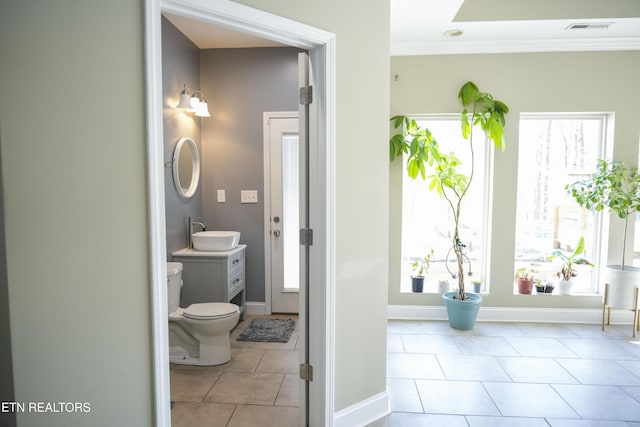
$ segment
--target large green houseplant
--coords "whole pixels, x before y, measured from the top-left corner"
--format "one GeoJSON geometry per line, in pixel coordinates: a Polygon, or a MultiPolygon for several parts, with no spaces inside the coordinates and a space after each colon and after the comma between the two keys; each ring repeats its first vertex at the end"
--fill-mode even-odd
{"type": "Polygon", "coordinates": [[[640,279],[640,270],[635,267],[625,265],[625,256],[629,218],[635,218],[635,214],[640,211],[640,175],[637,168],[628,166],[625,162],[599,159],[595,173],[585,179],[569,184],[566,188],[569,194],[583,207],[600,212],[606,208],[625,222],[622,237],[622,250],[621,261],[619,265],[608,265],[605,271],[605,283],[610,285],[607,304],[619,308],[632,308],[633,295],[637,281],[640,279]]]}
{"type": "Polygon", "coordinates": [[[640,175],[637,168],[632,168],[619,161],[609,161],[601,159],[598,162],[596,172],[585,179],[569,184],[566,188],[569,193],[581,206],[597,211],[602,211],[606,207],[611,213],[615,213],[619,218],[624,220],[624,227],[622,245],[621,270],[625,269],[625,256],[629,217],[633,217],[636,212],[640,211],[640,175]]]}
{"type": "Polygon", "coordinates": [[[461,169],[462,163],[454,154],[442,152],[434,135],[425,127],[420,127],[415,120],[403,115],[390,118],[396,129],[401,128],[402,132],[393,136],[390,141],[390,161],[407,154],[407,174],[415,180],[419,175],[424,180],[429,180],[429,188],[438,192],[445,200],[453,215],[453,225],[452,248],[456,260],[458,288],[455,299],[462,302],[482,297],[475,294],[466,295],[464,277],[465,247],[459,233],[462,202],[467,194],[474,177],[474,126],[479,125],[488,141],[504,151],[504,135],[505,115],[510,111],[504,103],[495,99],[491,94],[480,91],[476,84],[470,81],[463,84],[458,93],[458,97],[462,105],[461,118],[461,134],[468,143],[471,159],[467,174],[463,173],[461,169]],[[427,176],[427,169],[433,172],[427,176]]]}

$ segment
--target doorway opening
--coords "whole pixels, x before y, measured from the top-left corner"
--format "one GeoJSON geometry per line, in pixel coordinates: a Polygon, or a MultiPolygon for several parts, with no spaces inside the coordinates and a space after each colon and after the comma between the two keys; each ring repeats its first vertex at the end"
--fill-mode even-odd
{"type": "Polygon", "coordinates": [[[208,24],[258,36],[310,51],[311,81],[316,99],[309,107],[309,204],[311,212],[309,226],[314,236],[313,246],[309,247],[309,300],[314,301],[305,315],[309,330],[309,363],[314,369],[314,379],[309,385],[308,425],[333,425],[333,371],[334,253],[333,249],[334,223],[333,213],[334,196],[333,179],[334,175],[333,156],[334,146],[335,38],[333,34],[277,16],[228,1],[220,0],[197,5],[184,0],[145,0],[145,51],[147,94],[147,154],[148,158],[150,255],[152,288],[151,297],[154,357],[153,362],[154,382],[155,424],[159,426],[169,426],[171,422],[170,412],[166,272],[164,185],[164,154],[162,148],[163,104],[161,64],[162,52],[160,22],[162,11],[208,24]]]}

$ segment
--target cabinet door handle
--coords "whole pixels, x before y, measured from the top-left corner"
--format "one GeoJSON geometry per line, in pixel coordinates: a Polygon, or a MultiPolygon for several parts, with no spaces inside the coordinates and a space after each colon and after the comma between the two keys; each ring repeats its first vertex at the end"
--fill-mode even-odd
{"type": "Polygon", "coordinates": [[[239,263],[241,261],[238,259],[234,259],[236,260],[233,260],[232,264],[235,265],[239,263]]]}
{"type": "Polygon", "coordinates": [[[233,286],[234,285],[240,282],[240,281],[239,277],[237,280],[236,278],[233,282],[233,286]]]}

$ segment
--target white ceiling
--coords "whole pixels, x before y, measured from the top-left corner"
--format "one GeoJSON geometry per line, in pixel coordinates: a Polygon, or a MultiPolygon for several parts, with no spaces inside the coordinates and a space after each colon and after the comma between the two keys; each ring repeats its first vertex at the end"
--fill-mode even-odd
{"type": "MultiPolygon", "coordinates": [[[[391,0],[390,50],[393,56],[408,55],[523,52],[603,50],[640,50],[640,0],[397,0],[391,0]],[[573,24],[607,24],[607,28],[585,29],[566,29],[573,24]],[[458,37],[447,37],[442,34],[449,30],[462,30],[462,35],[458,37]]],[[[282,46],[274,42],[169,14],[163,14],[200,49],[218,48],[282,46]]]]}
{"type": "Polygon", "coordinates": [[[265,39],[221,27],[200,22],[167,13],[162,13],[165,17],[200,49],[223,48],[271,47],[274,46],[282,46],[281,44],[265,39]]]}
{"type": "Polygon", "coordinates": [[[617,50],[640,49],[640,1],[635,0],[437,0],[391,0],[391,55],[521,52],[595,50],[617,50]],[[607,29],[565,29],[575,23],[586,24],[610,23],[607,29]],[[453,29],[462,30],[463,35],[453,38],[444,37],[443,32],[453,29]]]}

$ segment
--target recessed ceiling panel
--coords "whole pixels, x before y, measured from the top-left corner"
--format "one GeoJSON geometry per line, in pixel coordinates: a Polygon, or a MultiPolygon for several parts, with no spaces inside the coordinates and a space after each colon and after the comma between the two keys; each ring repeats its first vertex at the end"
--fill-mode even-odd
{"type": "Polygon", "coordinates": [[[626,50],[640,50],[640,0],[428,0],[391,0],[391,55],[455,54],[480,53],[536,52],[626,50]]]}
{"type": "Polygon", "coordinates": [[[640,18],[640,0],[634,0],[465,0],[455,17],[454,22],[508,21],[533,20],[580,19],[625,18],[640,18]]]}

